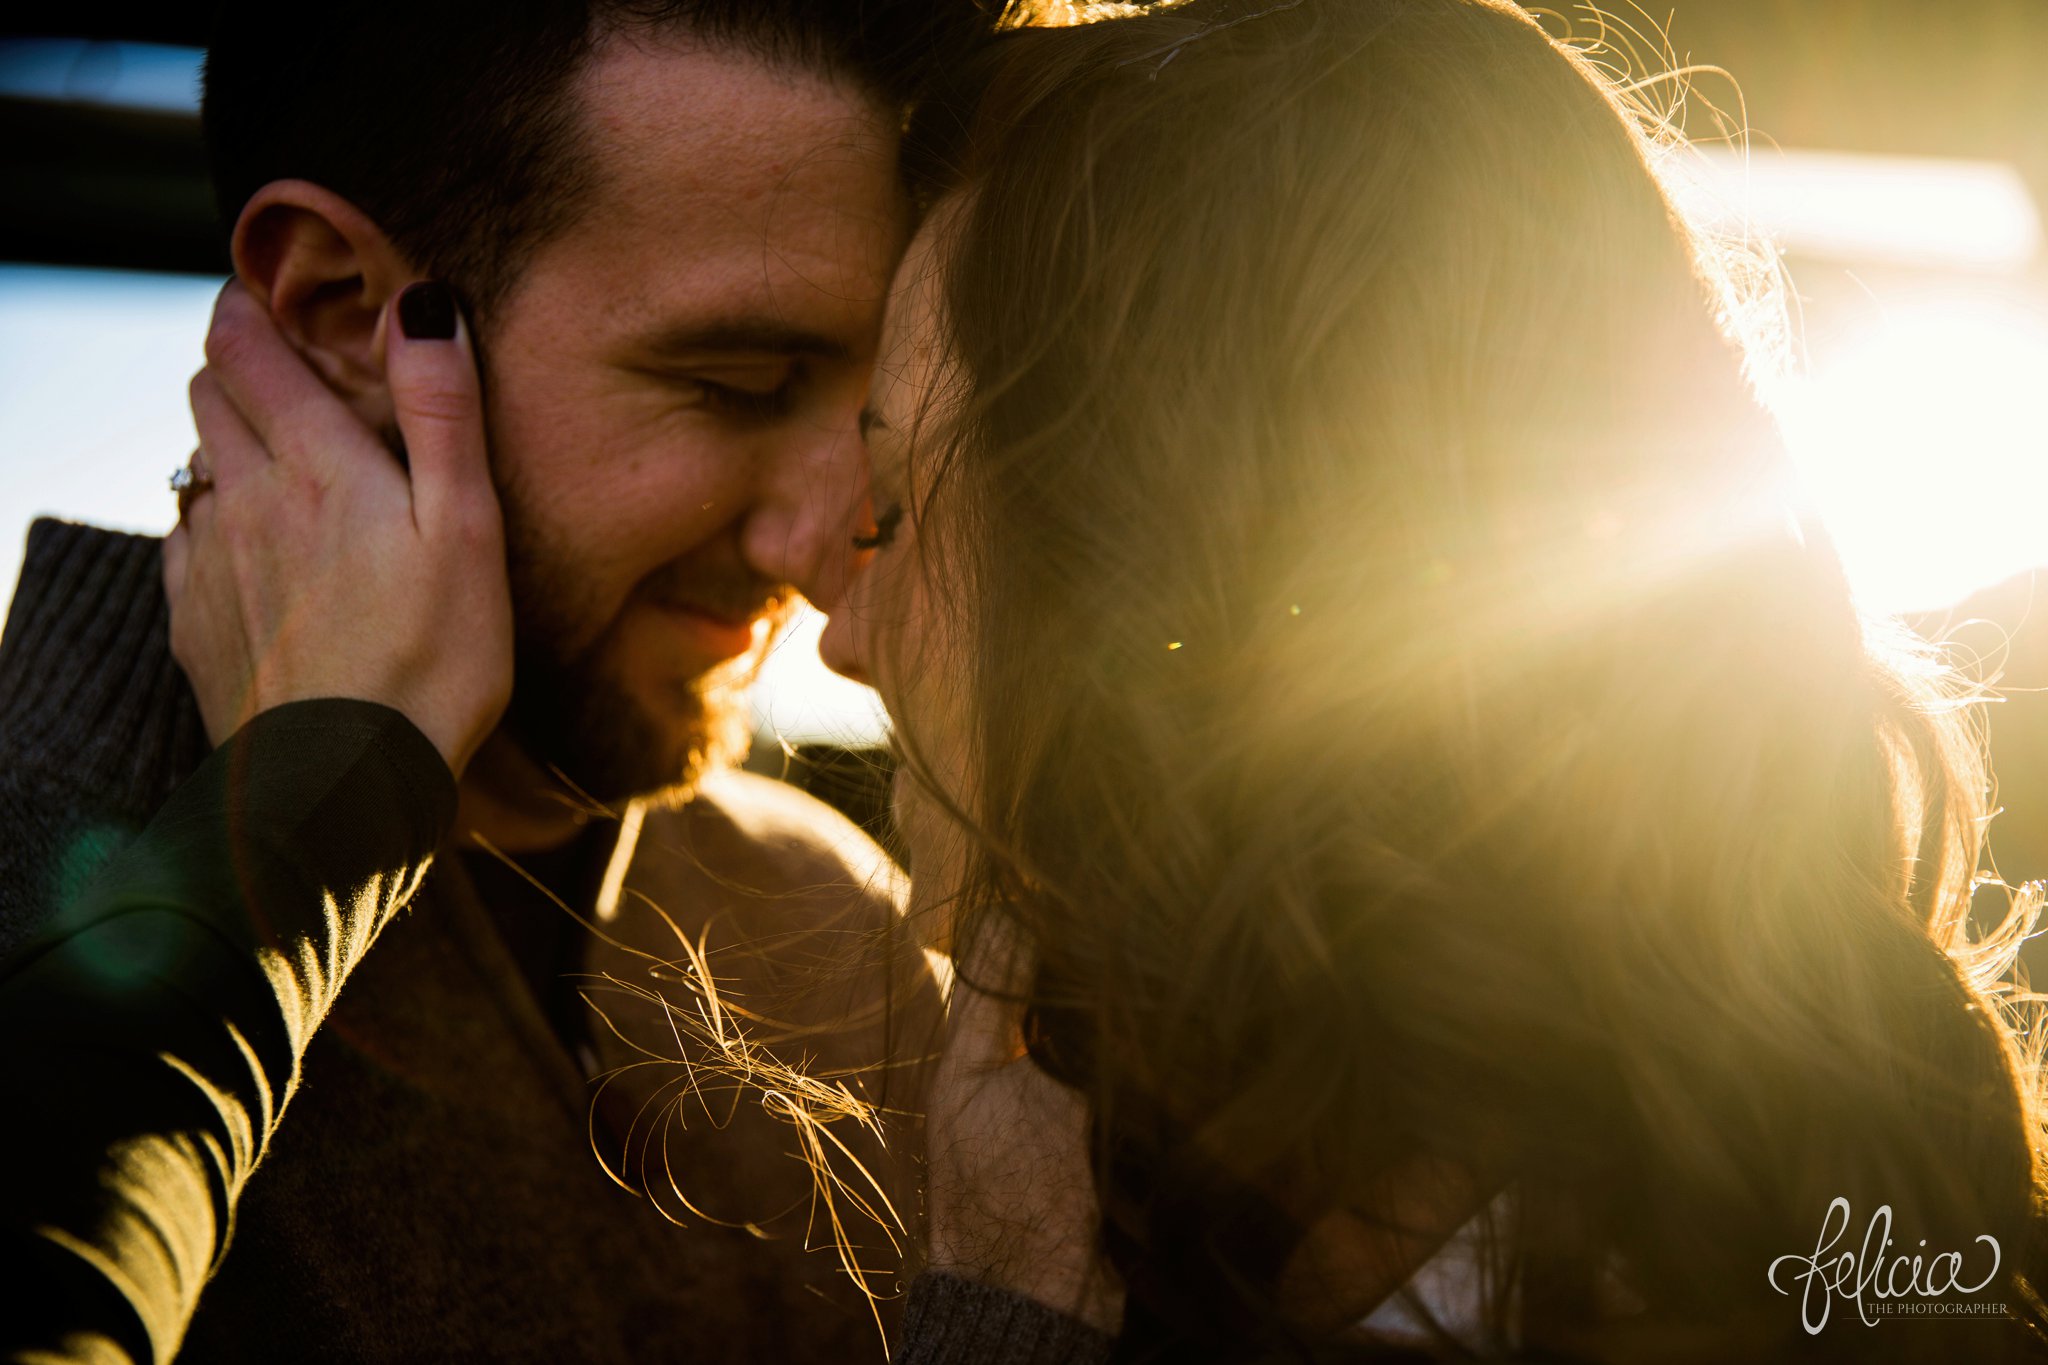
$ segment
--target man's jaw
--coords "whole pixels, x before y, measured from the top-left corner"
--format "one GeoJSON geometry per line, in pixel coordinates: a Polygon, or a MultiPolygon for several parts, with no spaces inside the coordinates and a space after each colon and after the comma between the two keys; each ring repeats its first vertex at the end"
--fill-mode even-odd
{"type": "Polygon", "coordinates": [[[490,787],[494,805],[523,813],[521,823],[548,822],[571,833],[589,820],[615,817],[635,799],[674,804],[686,799],[702,776],[742,760],[751,738],[751,712],[745,696],[773,634],[769,626],[747,625],[749,649],[691,676],[627,678],[603,641],[568,662],[523,642],[518,652],[512,702],[492,741],[502,760],[478,770],[477,784],[490,787]]]}
{"type": "Polygon", "coordinates": [[[596,638],[574,639],[573,624],[603,613],[595,604],[576,601],[573,575],[540,572],[531,537],[516,537],[512,560],[516,621],[514,687],[510,707],[488,746],[496,759],[474,764],[463,786],[477,789],[476,807],[514,836],[563,842],[591,820],[615,817],[634,799],[679,803],[704,775],[742,760],[751,736],[751,712],[744,695],[779,630],[801,600],[791,588],[766,581],[720,555],[697,555],[662,566],[633,588],[596,638]]]}

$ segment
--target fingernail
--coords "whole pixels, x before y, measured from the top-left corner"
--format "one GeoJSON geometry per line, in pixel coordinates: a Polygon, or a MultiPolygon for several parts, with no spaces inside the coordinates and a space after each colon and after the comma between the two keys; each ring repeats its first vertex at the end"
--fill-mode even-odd
{"type": "Polygon", "coordinates": [[[398,318],[403,333],[409,340],[452,340],[456,334],[458,311],[454,293],[447,285],[434,281],[423,281],[412,284],[402,291],[398,301],[398,318]]]}

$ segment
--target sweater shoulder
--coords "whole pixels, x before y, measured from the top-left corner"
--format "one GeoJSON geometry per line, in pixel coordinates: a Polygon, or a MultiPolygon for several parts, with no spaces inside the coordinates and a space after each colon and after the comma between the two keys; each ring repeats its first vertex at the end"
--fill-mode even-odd
{"type": "Polygon", "coordinates": [[[672,842],[687,847],[714,874],[745,872],[748,884],[766,895],[852,895],[878,909],[899,910],[907,884],[902,872],[875,840],[835,808],[789,784],[742,770],[729,770],[703,779],[689,802],[680,809],[650,812],[641,841],[672,842]]]}
{"type": "Polygon", "coordinates": [[[91,873],[143,825],[209,751],[195,701],[169,650],[169,612],[161,584],[161,540],[45,518],[33,523],[0,645],[0,956],[31,934],[61,899],[63,890],[91,873]]]}

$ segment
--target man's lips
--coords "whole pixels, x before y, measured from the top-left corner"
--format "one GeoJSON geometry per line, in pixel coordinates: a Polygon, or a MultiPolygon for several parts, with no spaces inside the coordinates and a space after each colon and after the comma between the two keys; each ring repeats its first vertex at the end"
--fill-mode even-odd
{"type": "Polygon", "coordinates": [[[655,605],[689,634],[698,648],[707,656],[722,660],[738,657],[750,651],[769,618],[769,609],[764,608],[747,614],[729,615],[689,602],[662,602],[655,605]]]}

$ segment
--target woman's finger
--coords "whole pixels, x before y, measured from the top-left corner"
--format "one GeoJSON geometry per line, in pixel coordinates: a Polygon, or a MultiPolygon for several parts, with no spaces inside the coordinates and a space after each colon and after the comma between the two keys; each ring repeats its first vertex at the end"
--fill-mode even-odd
{"type": "MultiPolygon", "coordinates": [[[[195,374],[187,389],[200,449],[195,455],[195,472],[203,471],[218,492],[231,489],[269,465],[272,459],[258,436],[229,398],[210,367],[195,374]]],[[[188,494],[187,505],[194,505],[208,493],[188,494]]]]}
{"type": "Polygon", "coordinates": [[[302,465],[323,483],[330,482],[362,454],[367,439],[362,421],[326,385],[284,338],[263,305],[237,283],[229,284],[218,299],[206,343],[208,367],[224,393],[272,458],[302,465]]]}
{"type": "Polygon", "coordinates": [[[386,378],[408,458],[416,521],[423,528],[447,523],[465,510],[494,515],[496,498],[489,477],[479,384],[468,329],[453,291],[440,282],[422,281],[403,290],[393,304],[394,326],[387,327],[386,378]]]}
{"type": "Polygon", "coordinates": [[[189,562],[190,534],[181,520],[165,539],[162,552],[162,564],[163,582],[166,598],[175,614],[184,591],[189,562]]]}
{"type": "Polygon", "coordinates": [[[209,541],[218,501],[218,486],[212,479],[210,464],[203,449],[195,449],[187,463],[187,469],[207,471],[206,483],[197,483],[178,494],[178,527],[186,532],[185,545],[188,564],[194,554],[204,553],[203,548],[209,541]]]}
{"type": "Polygon", "coordinates": [[[962,977],[956,981],[948,1012],[947,1046],[950,1058],[963,1068],[992,1070],[1015,1062],[1024,1056],[1020,1007],[1013,1001],[987,993],[962,977]]]}

